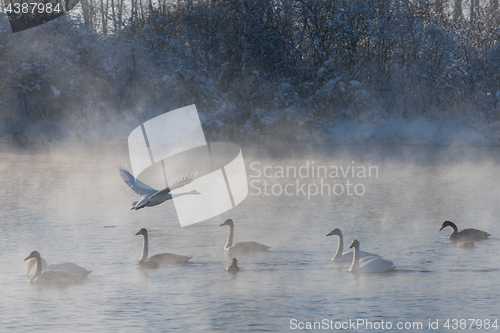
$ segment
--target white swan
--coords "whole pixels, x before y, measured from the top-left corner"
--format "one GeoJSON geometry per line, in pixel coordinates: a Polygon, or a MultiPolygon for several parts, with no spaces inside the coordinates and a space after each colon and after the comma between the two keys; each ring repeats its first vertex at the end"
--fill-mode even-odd
{"type": "Polygon", "coordinates": [[[46,270],[42,272],[42,260],[39,251],[33,251],[24,261],[34,258],[36,261],[36,271],[34,275],[29,279],[29,282],[39,285],[55,285],[59,286],[64,285],[73,284],[82,282],[85,277],[79,275],[75,275],[65,272],[57,270],[46,270]]]}
{"type": "MultiPolygon", "coordinates": [[[[340,229],[336,228],[333,230],[328,234],[326,236],[336,235],[339,237],[339,241],[337,251],[331,260],[337,262],[352,262],[353,258],[353,251],[351,250],[344,252],[343,251],[343,235],[340,229]]],[[[382,257],[376,254],[364,251],[359,251],[359,259],[370,256],[373,257],[382,257]]]]}
{"type": "MultiPolygon", "coordinates": [[[[42,271],[49,270],[53,270],[62,271],[70,274],[79,276],[84,277],[88,276],[92,271],[70,262],[63,262],[56,264],[52,264],[48,265],[45,259],[41,257],[42,267],[42,271]]],[[[27,261],[28,269],[27,276],[31,270],[37,263],[35,258],[32,258],[27,261]]]]}
{"type": "Polygon", "coordinates": [[[487,239],[490,235],[489,233],[479,230],[471,228],[465,229],[458,231],[457,226],[453,222],[449,221],[444,221],[439,231],[449,226],[452,227],[453,231],[449,236],[449,239],[456,241],[477,241],[487,239]]]}
{"type": "Polygon", "coordinates": [[[352,263],[350,270],[352,272],[382,272],[391,271],[396,268],[392,262],[388,260],[380,258],[369,257],[365,257],[361,259],[359,257],[359,245],[361,244],[356,239],[352,241],[350,248],[354,248],[354,255],[352,263]]]}
{"type": "Polygon", "coordinates": [[[186,263],[191,257],[173,254],[171,253],[163,253],[154,255],[148,258],[148,233],[147,229],[143,228],[135,235],[144,235],[142,256],[141,257],[138,265],[142,268],[157,268],[163,265],[175,264],[186,263]]]}
{"type": "Polygon", "coordinates": [[[133,202],[131,210],[137,210],[146,207],[150,207],[158,205],[170,199],[184,195],[201,194],[194,190],[188,192],[175,194],[170,193],[171,191],[182,187],[192,182],[197,177],[198,171],[180,179],[171,186],[159,191],[143,183],[137,179],[126,170],[120,166],[119,172],[125,183],[137,194],[143,197],[140,201],[133,202]]]}
{"type": "Polygon", "coordinates": [[[227,241],[225,245],[224,250],[231,254],[232,253],[242,253],[261,252],[266,251],[271,247],[252,241],[240,242],[233,245],[234,224],[231,219],[228,219],[219,226],[229,225],[230,228],[227,241]]]}
{"type": "Polygon", "coordinates": [[[239,268],[237,264],[237,259],[235,258],[232,259],[232,264],[226,267],[226,271],[229,273],[231,273],[236,274],[239,270],[239,268]]]}

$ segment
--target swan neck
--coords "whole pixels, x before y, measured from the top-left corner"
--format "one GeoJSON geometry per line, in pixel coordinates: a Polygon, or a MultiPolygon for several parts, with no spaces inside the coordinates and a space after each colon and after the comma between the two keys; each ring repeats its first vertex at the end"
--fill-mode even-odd
{"type": "Polygon", "coordinates": [[[450,235],[449,238],[453,238],[457,235],[458,231],[458,229],[456,225],[454,224],[450,224],[451,228],[452,226],[453,231],[450,235]]]}
{"type": "Polygon", "coordinates": [[[144,234],[143,247],[142,254],[140,260],[140,261],[144,261],[147,260],[148,256],[148,238],[147,234],[144,234]]]}
{"type": "Polygon", "coordinates": [[[343,236],[341,232],[338,236],[339,238],[339,240],[336,254],[334,256],[334,260],[340,258],[342,256],[343,252],[343,236]]]}
{"type": "Polygon", "coordinates": [[[228,236],[227,241],[225,247],[226,249],[232,246],[233,244],[233,243],[234,225],[230,224],[229,227],[230,227],[228,236]]]}
{"type": "Polygon", "coordinates": [[[351,273],[353,271],[356,271],[359,267],[359,247],[354,247],[353,261],[350,269],[351,273]]]}
{"type": "Polygon", "coordinates": [[[37,277],[41,275],[42,271],[42,263],[41,256],[37,256],[35,257],[36,263],[36,269],[35,273],[33,277],[31,277],[30,282],[34,281],[37,277]]]}

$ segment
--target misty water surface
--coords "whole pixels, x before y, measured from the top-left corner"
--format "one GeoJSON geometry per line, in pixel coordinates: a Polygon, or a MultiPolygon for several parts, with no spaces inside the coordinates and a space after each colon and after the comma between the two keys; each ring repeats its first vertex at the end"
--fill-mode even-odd
{"type": "MultiPolygon", "coordinates": [[[[347,145],[315,148],[263,148],[243,149],[249,182],[256,186],[264,181],[283,186],[298,179],[258,176],[257,169],[275,172],[278,166],[302,166],[313,161],[316,166],[377,166],[378,177],[323,179],[332,184],[349,182],[364,184],[364,195],[316,195],[309,199],[302,195],[255,195],[255,188],[242,204],[221,216],[184,228],[179,227],[172,202],[132,212],[129,205],[137,199],[118,176],[118,166],[127,162],[127,147],[60,148],[0,147],[0,224],[0,325],[4,331],[90,332],[119,331],[203,331],[207,332],[268,331],[282,332],[290,330],[290,320],[305,321],[364,319],[376,322],[422,322],[425,332],[429,320],[463,319],[497,319],[500,306],[499,263],[500,207],[499,147],[443,147],[390,145],[347,145]],[[71,261],[94,271],[83,284],[65,288],[37,287],[27,283],[25,256],[37,249],[49,263],[71,261]],[[354,237],[360,241],[362,249],[380,254],[395,263],[397,271],[387,274],[351,274],[348,264],[340,265],[330,262],[337,246],[337,236],[325,237],[336,226],[344,232],[346,248],[354,237]],[[235,221],[235,241],[254,240],[272,247],[268,253],[236,256],[242,271],[234,276],[223,271],[232,259],[223,250],[229,228],[219,226],[227,217],[235,221]],[[150,229],[150,255],[166,251],[193,257],[189,264],[144,271],[137,267],[143,238],[134,234],[142,227],[150,229]],[[455,221],[459,228],[473,227],[490,232],[492,238],[477,244],[473,251],[462,250],[446,238],[452,229],[438,231],[444,219],[455,221]]],[[[320,184],[320,178],[305,178],[300,182],[320,184]]]]}

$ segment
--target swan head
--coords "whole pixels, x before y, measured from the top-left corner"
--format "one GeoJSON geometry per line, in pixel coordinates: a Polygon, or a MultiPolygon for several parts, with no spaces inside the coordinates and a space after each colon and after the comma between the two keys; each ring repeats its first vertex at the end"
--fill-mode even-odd
{"type": "Polygon", "coordinates": [[[36,258],[40,259],[41,257],[39,252],[37,251],[32,251],[30,255],[24,259],[24,261],[28,260],[32,258],[33,258],[37,259],[36,258]]]}
{"type": "Polygon", "coordinates": [[[234,258],[232,260],[232,264],[235,264],[236,265],[238,261],[236,260],[238,259],[234,258]]]}
{"type": "Polygon", "coordinates": [[[336,228],[335,229],[330,232],[325,236],[338,235],[339,237],[342,236],[342,234],[340,230],[341,229],[336,228]]]}
{"type": "Polygon", "coordinates": [[[227,219],[225,222],[220,225],[221,226],[228,225],[232,226],[230,225],[234,225],[232,220],[231,219],[227,219]]]}
{"type": "Polygon", "coordinates": [[[454,230],[456,227],[456,226],[453,222],[449,221],[444,221],[446,222],[443,222],[442,226],[439,231],[443,230],[445,227],[449,226],[453,228],[454,230]]]}
{"type": "Polygon", "coordinates": [[[350,247],[348,248],[359,248],[360,243],[359,242],[357,239],[354,239],[351,243],[350,247]]]}
{"type": "Polygon", "coordinates": [[[136,235],[142,235],[147,236],[148,232],[147,229],[143,228],[138,232],[137,231],[136,235]]]}

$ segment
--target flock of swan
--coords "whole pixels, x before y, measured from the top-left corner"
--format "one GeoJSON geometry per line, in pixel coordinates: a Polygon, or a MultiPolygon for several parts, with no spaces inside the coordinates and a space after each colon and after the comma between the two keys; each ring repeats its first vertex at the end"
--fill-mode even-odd
{"type": "MultiPolygon", "coordinates": [[[[73,263],[67,262],[48,265],[38,251],[33,251],[26,259],[28,267],[28,273],[36,266],[35,273],[29,279],[29,283],[48,285],[64,285],[82,282],[92,271],[86,269],[73,263]]],[[[352,240],[348,251],[343,251],[344,244],[343,235],[340,229],[336,228],[325,236],[337,235],[339,239],[337,250],[331,260],[338,263],[351,262],[349,271],[356,272],[381,273],[395,270],[396,267],[392,261],[383,259],[380,255],[360,250],[360,242],[356,239],[352,240]]],[[[168,253],[161,253],[148,257],[148,230],[143,228],[135,235],[143,235],[143,241],[142,254],[138,264],[139,268],[154,269],[168,265],[187,263],[193,257],[168,253]]],[[[234,223],[230,218],[220,225],[230,227],[227,241],[224,247],[224,251],[229,254],[244,254],[267,251],[270,247],[254,241],[241,242],[233,244],[234,230],[234,223]]],[[[454,230],[449,237],[452,241],[464,241],[458,246],[466,248],[474,247],[474,241],[486,240],[491,234],[475,229],[464,229],[459,231],[454,223],[450,221],[444,221],[440,230],[449,226],[454,230]]],[[[238,273],[239,269],[236,258],[232,258],[232,264],[226,267],[226,272],[234,274],[238,273]]]]}
{"type": "MultiPolygon", "coordinates": [[[[26,259],[28,267],[28,275],[32,268],[36,266],[35,272],[28,280],[32,284],[55,285],[65,285],[83,282],[92,271],[72,263],[66,262],[48,265],[38,251],[33,251],[26,259]]],[[[376,273],[393,271],[396,267],[392,261],[387,260],[376,254],[360,250],[360,242],[356,239],[352,240],[348,251],[343,251],[344,244],[343,235],[340,229],[336,228],[325,236],[337,235],[339,239],[337,251],[331,260],[335,262],[352,262],[349,271],[354,272],[361,272],[376,273]]],[[[142,200],[132,203],[132,210],[138,210],[145,207],[149,207],[158,205],[177,196],[191,194],[200,194],[196,191],[192,191],[173,195],[170,191],[179,188],[192,182],[197,177],[197,172],[180,179],[171,186],[159,191],[150,187],[136,179],[124,168],[120,168],[119,172],[123,180],[136,194],[142,196],[142,200]]],[[[165,265],[182,264],[186,263],[193,257],[168,253],[161,253],[148,257],[148,230],[143,228],[135,235],[143,235],[143,241],[142,254],[138,264],[139,268],[155,269],[165,265]]],[[[474,241],[480,241],[488,238],[490,234],[486,232],[471,228],[458,231],[457,225],[450,221],[444,221],[439,231],[450,226],[453,230],[449,237],[453,241],[460,241],[459,247],[470,249],[474,248],[474,241]]],[[[267,251],[270,247],[254,241],[241,242],[233,244],[234,230],[234,223],[230,218],[219,226],[229,226],[229,232],[224,251],[229,254],[242,254],[267,251]]],[[[232,258],[232,264],[226,267],[226,272],[234,274],[238,273],[239,269],[236,258],[232,258]]]]}

